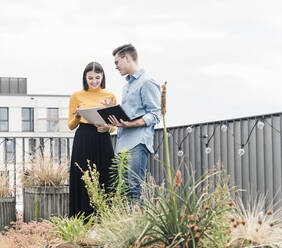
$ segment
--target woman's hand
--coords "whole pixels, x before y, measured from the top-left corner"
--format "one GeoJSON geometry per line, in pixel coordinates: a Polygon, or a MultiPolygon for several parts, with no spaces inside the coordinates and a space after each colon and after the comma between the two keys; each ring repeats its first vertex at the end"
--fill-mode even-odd
{"type": "Polygon", "coordinates": [[[106,124],[93,124],[97,127],[97,131],[101,133],[109,132],[110,130],[110,126],[106,124]]]}
{"type": "Polygon", "coordinates": [[[111,96],[109,99],[109,101],[107,101],[107,99],[102,100],[100,103],[104,105],[106,107],[110,107],[115,105],[115,102],[114,97],[111,96]]]}
{"type": "Polygon", "coordinates": [[[73,113],[73,116],[74,114],[76,119],[80,119],[81,117],[79,114],[77,110],[73,113]]]}

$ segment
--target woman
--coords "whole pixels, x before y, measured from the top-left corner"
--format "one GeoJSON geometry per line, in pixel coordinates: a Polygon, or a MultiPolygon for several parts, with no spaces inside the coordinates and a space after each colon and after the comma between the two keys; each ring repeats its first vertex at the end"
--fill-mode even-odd
{"type": "Polygon", "coordinates": [[[113,93],[105,90],[105,75],[102,66],[96,62],[91,62],[86,67],[83,73],[83,90],[73,93],[70,99],[68,127],[72,130],[78,127],[75,133],[71,158],[70,177],[70,191],[69,216],[73,216],[83,212],[86,217],[93,212],[93,208],[90,206],[88,194],[83,181],[81,178],[82,173],[75,164],[76,162],[85,171],[88,169],[87,164],[87,160],[90,160],[90,165],[95,164],[100,175],[100,184],[104,184],[107,193],[110,182],[109,173],[109,167],[114,156],[110,135],[109,133],[115,131],[115,127],[109,126],[106,124],[91,124],[77,113],[77,108],[81,107],[85,108],[100,107],[104,107],[104,105],[112,105],[116,104],[116,98],[113,93]]]}

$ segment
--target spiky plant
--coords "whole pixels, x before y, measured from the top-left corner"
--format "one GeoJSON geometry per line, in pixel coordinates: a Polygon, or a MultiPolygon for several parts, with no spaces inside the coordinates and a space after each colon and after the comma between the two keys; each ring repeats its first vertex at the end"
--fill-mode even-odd
{"type": "Polygon", "coordinates": [[[131,159],[129,151],[130,150],[124,149],[121,153],[115,154],[115,156],[112,162],[113,162],[110,168],[111,180],[111,185],[110,189],[111,193],[110,193],[112,198],[118,197],[125,196],[128,190],[128,186],[125,180],[125,176],[128,171],[128,163],[131,159]]]}
{"type": "Polygon", "coordinates": [[[216,176],[219,172],[208,172],[198,179],[195,178],[195,174],[191,171],[191,167],[187,167],[187,173],[190,177],[187,183],[183,183],[180,170],[173,174],[170,163],[168,140],[165,122],[166,106],[166,82],[162,87],[162,115],[163,119],[166,160],[167,177],[168,187],[166,193],[158,195],[153,202],[147,201],[145,207],[147,215],[148,224],[142,235],[142,246],[146,246],[159,243],[167,247],[198,247],[199,241],[212,226],[215,216],[230,209],[218,207],[214,198],[216,195],[209,191],[210,187],[203,187],[209,183],[210,178],[216,176]]]}
{"type": "Polygon", "coordinates": [[[216,217],[231,210],[227,202],[231,199],[221,197],[224,201],[220,204],[217,204],[217,197],[219,193],[219,188],[217,193],[210,191],[208,186],[203,186],[208,184],[208,179],[222,172],[208,172],[198,179],[195,179],[193,172],[188,179],[189,185],[182,182],[180,170],[175,174],[174,184],[172,190],[167,189],[166,194],[158,195],[153,202],[147,202],[146,207],[147,219],[149,224],[144,232],[143,237],[144,243],[141,245],[146,246],[158,243],[162,244],[166,247],[175,247],[179,244],[179,247],[198,247],[199,243],[213,227],[216,217]],[[173,192],[173,198],[170,197],[170,192],[173,192]]]}

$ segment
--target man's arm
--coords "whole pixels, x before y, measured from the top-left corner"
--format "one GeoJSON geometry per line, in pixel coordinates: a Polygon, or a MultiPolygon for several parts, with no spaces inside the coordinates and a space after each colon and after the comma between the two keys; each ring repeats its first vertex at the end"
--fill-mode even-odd
{"type": "Polygon", "coordinates": [[[141,89],[141,97],[146,113],[143,117],[142,117],[146,124],[146,126],[155,125],[159,123],[161,119],[161,93],[160,86],[156,83],[153,81],[149,80],[144,83],[144,84],[141,89]]]}

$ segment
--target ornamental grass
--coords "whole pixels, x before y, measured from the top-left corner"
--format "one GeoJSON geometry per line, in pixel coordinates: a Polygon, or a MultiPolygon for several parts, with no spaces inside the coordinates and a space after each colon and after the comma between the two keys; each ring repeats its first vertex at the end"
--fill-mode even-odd
{"type": "Polygon", "coordinates": [[[56,162],[51,158],[41,156],[37,156],[37,158],[33,160],[32,164],[27,165],[23,171],[21,176],[22,178],[22,182],[24,187],[35,186],[60,186],[68,184],[69,174],[69,165],[68,161],[60,163],[56,162]]]}
{"type": "Polygon", "coordinates": [[[276,208],[274,204],[268,204],[273,207],[266,208],[267,204],[266,203],[266,196],[261,194],[254,199],[249,199],[248,204],[244,205],[240,197],[239,199],[238,197],[234,203],[234,209],[232,213],[228,218],[229,222],[229,230],[228,234],[230,237],[230,241],[227,245],[227,247],[261,246],[266,247],[282,247],[282,206],[276,208]]]}
{"type": "Polygon", "coordinates": [[[8,172],[6,171],[0,173],[0,198],[3,198],[12,196],[12,192],[9,186],[9,181],[8,172]]]}

